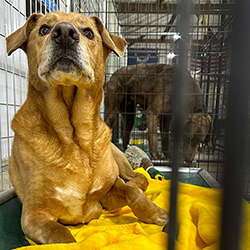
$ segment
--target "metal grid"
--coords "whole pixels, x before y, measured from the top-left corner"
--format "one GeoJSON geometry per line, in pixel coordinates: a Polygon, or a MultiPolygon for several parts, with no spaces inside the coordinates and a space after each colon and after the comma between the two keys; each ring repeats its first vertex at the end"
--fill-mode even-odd
{"type": "MultiPolygon", "coordinates": [[[[183,162],[183,167],[196,167],[207,170],[219,183],[223,184],[224,178],[224,170],[225,132],[227,115],[229,78],[230,74],[232,25],[234,18],[233,11],[235,7],[234,0],[194,0],[191,8],[187,67],[201,88],[208,113],[213,119],[213,127],[210,133],[210,143],[205,147],[200,147],[196,154],[194,162],[190,163],[183,162]]],[[[147,0],[111,0],[103,1],[93,0],[91,1],[74,1],[73,10],[88,15],[98,15],[111,33],[121,36],[126,39],[128,46],[124,57],[118,59],[112,52],[108,59],[106,71],[106,80],[107,82],[115,71],[127,65],[153,63],[176,64],[179,56],[176,50],[179,42],[178,31],[178,5],[180,1],[170,0],[159,1],[147,0]]],[[[112,127],[113,136],[112,140],[119,147],[124,150],[122,143],[123,133],[126,133],[126,123],[131,116],[135,117],[134,125],[130,135],[130,144],[135,144],[140,147],[149,154],[148,135],[144,109],[137,105],[136,109],[132,111],[125,104],[125,110],[121,111],[111,111],[116,114],[116,119],[112,127]],[[125,113],[125,122],[123,122],[121,113],[125,113]]],[[[249,199],[250,191],[250,172],[246,169],[244,196],[249,199]]],[[[158,165],[170,165],[169,159],[153,162],[158,165]]],[[[103,104],[101,111],[104,117],[109,111],[104,110],[103,104]]],[[[159,127],[157,131],[160,146],[161,141],[159,127]]]]}
{"type": "MultiPolygon", "coordinates": [[[[206,169],[221,183],[223,183],[223,173],[225,130],[225,122],[227,110],[227,96],[228,82],[230,70],[230,42],[233,16],[232,12],[234,5],[232,1],[227,1],[217,0],[213,1],[201,0],[193,1],[192,10],[191,8],[188,53],[188,62],[187,67],[192,75],[199,84],[204,96],[204,101],[207,107],[208,113],[213,119],[213,129],[210,135],[211,139],[208,146],[199,148],[195,157],[195,161],[191,164],[184,163],[184,166],[193,166],[206,169]]],[[[113,4],[114,10],[107,6],[106,17],[115,15],[117,19],[110,24],[110,20],[106,25],[110,32],[118,34],[122,34],[128,43],[126,62],[120,60],[118,64],[107,63],[107,81],[111,76],[115,69],[120,68],[125,65],[148,63],[154,63],[175,64],[178,58],[176,51],[179,42],[177,26],[178,16],[178,1],[167,0],[163,1],[144,1],[122,0],[116,0],[114,1],[107,1],[108,6],[113,4]],[[120,30],[115,29],[117,21],[120,25],[120,30]]],[[[137,106],[136,110],[131,112],[136,121],[130,134],[130,143],[139,146],[144,150],[149,153],[148,138],[148,132],[145,119],[145,110],[137,106]],[[135,124],[138,119],[141,125],[135,124]]],[[[121,111],[115,111],[117,116],[116,121],[113,126],[113,142],[123,149],[122,142],[122,133],[126,133],[125,124],[122,122],[121,111]]],[[[169,161],[164,160],[159,163],[159,161],[154,161],[159,165],[169,165],[169,161]]],[[[127,106],[123,112],[129,114],[131,111],[127,106]]],[[[160,145],[160,132],[158,127],[157,131],[160,145]]],[[[128,119],[125,115],[125,120],[128,119]]]]}
{"type": "MultiPolygon", "coordinates": [[[[238,206],[232,207],[228,198],[232,192],[238,195],[243,194],[246,199],[250,200],[250,167],[244,168],[244,163],[237,161],[237,155],[234,155],[234,169],[230,167],[231,163],[227,166],[229,155],[235,153],[229,150],[225,153],[225,147],[228,107],[228,95],[230,83],[231,65],[232,31],[232,26],[234,19],[235,2],[231,0],[194,0],[190,12],[190,20],[187,44],[184,50],[187,54],[187,68],[199,84],[203,94],[208,113],[213,119],[213,128],[210,132],[210,142],[205,148],[201,148],[196,152],[195,162],[187,164],[179,159],[181,154],[177,154],[170,161],[162,160],[154,162],[160,165],[170,165],[173,171],[172,182],[169,242],[169,249],[174,249],[174,244],[176,209],[176,201],[178,173],[178,168],[183,166],[205,169],[225,187],[227,194],[224,199],[223,238],[222,249],[237,249],[237,228],[239,228],[240,214],[240,201],[236,202],[238,206]],[[229,227],[230,220],[235,212],[239,215],[238,220],[235,224],[235,230],[228,232],[224,229],[229,227]],[[241,186],[240,181],[246,185],[241,186]],[[238,174],[236,168],[239,167],[238,174]],[[231,213],[231,217],[226,215],[231,213]]],[[[178,5],[186,1],[162,0],[106,0],[103,9],[80,8],[79,12],[86,14],[98,14],[110,32],[124,37],[128,43],[125,57],[119,60],[112,54],[107,64],[106,81],[108,81],[114,72],[126,65],[148,63],[148,62],[181,65],[183,58],[180,49],[181,40],[178,36],[180,26],[178,5]]],[[[138,144],[143,150],[148,151],[148,132],[143,119],[146,111],[141,108],[131,111],[127,102],[123,111],[129,119],[130,115],[140,119],[142,123],[140,128],[135,122],[130,135],[131,143],[143,142],[138,144]]],[[[116,112],[116,121],[113,125],[113,142],[119,147],[124,149],[122,145],[122,135],[126,130],[122,119],[121,112],[116,112]]],[[[246,145],[242,145],[242,150],[245,154],[246,145]]],[[[234,144],[233,137],[229,144],[234,144]]],[[[174,147],[176,153],[180,148],[174,147]]],[[[246,130],[245,135],[248,139],[248,134],[246,130]]],[[[238,199],[233,194],[232,198],[238,199]]],[[[91,6],[90,2],[85,6],[91,6]]],[[[179,144],[177,139],[174,143],[179,144]]],[[[232,99],[237,98],[232,95],[232,99]]],[[[177,132],[175,137],[179,137],[177,132]]]]}
{"type": "Polygon", "coordinates": [[[41,12],[46,13],[52,10],[58,9],[65,11],[69,8],[69,2],[67,5],[67,1],[61,0],[51,1],[53,0],[29,0],[25,1],[21,0],[2,0],[0,3],[0,80],[0,129],[1,133],[0,154],[0,192],[9,189],[11,185],[7,171],[8,161],[11,151],[11,147],[14,134],[11,128],[11,121],[13,117],[25,100],[27,92],[27,65],[26,56],[23,51],[19,50],[9,57],[7,56],[5,40],[6,37],[24,24],[28,16],[33,12],[41,12]]]}
{"type": "MultiPolygon", "coordinates": [[[[236,228],[240,226],[240,199],[242,192],[246,199],[250,200],[250,184],[249,180],[250,168],[245,166],[249,159],[245,160],[247,146],[243,138],[242,131],[237,131],[237,127],[233,120],[232,115],[237,110],[232,103],[238,105],[237,100],[242,97],[231,92],[231,100],[228,100],[229,91],[239,92],[229,86],[236,84],[236,78],[230,77],[231,72],[232,25],[234,21],[234,15],[235,1],[221,0],[207,1],[197,0],[192,3],[189,14],[187,7],[182,13],[178,8],[179,4],[185,4],[191,1],[177,1],[167,0],[163,1],[115,0],[113,3],[115,7],[115,14],[122,29],[122,33],[128,43],[127,52],[127,65],[151,62],[158,63],[171,63],[179,65],[180,69],[179,73],[183,73],[183,67],[187,66],[192,75],[198,82],[203,93],[208,112],[213,119],[213,128],[210,133],[210,144],[204,149],[198,151],[195,158],[196,162],[191,165],[206,169],[225,187],[225,191],[223,211],[222,249],[238,249],[239,235],[236,228]],[[185,37],[179,38],[179,29],[183,24],[184,30],[188,28],[188,24],[178,22],[180,13],[190,15],[190,23],[188,33],[188,40],[183,49],[182,44],[185,37]],[[237,218],[233,227],[229,223],[236,212],[237,218]],[[237,138],[238,134],[242,141],[242,146],[237,138]],[[187,55],[187,65],[183,64],[187,55]],[[227,110],[231,102],[231,111],[227,110]],[[234,137],[231,133],[237,133],[234,137]],[[226,128],[228,133],[226,138],[226,128]],[[237,204],[232,207],[232,203],[237,204]]],[[[178,146],[181,141],[179,137],[182,129],[174,129],[174,142],[172,159],[168,161],[161,161],[160,165],[166,164],[172,166],[172,179],[169,242],[168,249],[174,249],[174,238],[175,232],[177,181],[178,177],[178,168],[186,164],[180,159],[182,150],[178,146]]],[[[135,116],[140,112],[129,109],[129,100],[125,98],[125,109],[118,112],[114,109],[117,118],[113,128],[113,142],[122,148],[121,138],[126,130],[126,125],[131,117],[135,116]],[[126,117],[122,123],[121,115],[123,111],[126,117]]],[[[138,139],[143,142],[139,146],[148,152],[147,138],[148,140],[148,132],[143,125],[141,131],[135,123],[130,135],[131,143],[138,143],[138,139]]],[[[242,26],[248,23],[243,7],[237,15],[245,14],[241,21],[242,26]]],[[[248,106],[249,92],[246,87],[245,100],[242,107],[248,106]]],[[[241,76],[245,84],[247,72],[243,68],[241,76]]],[[[249,112],[241,115],[242,122],[246,120],[249,112]]],[[[241,126],[246,138],[248,138],[248,132],[245,127],[241,126]]],[[[176,79],[181,90],[182,79],[177,77],[176,79]]],[[[107,80],[111,77],[108,63],[107,80]]],[[[240,72],[241,66],[237,65],[234,70],[240,72]]],[[[114,14],[112,10],[107,10],[107,15],[114,14]]],[[[244,36],[243,27],[238,34],[244,36]]],[[[245,44],[244,50],[248,51],[250,47],[245,44]]],[[[243,6],[243,1],[239,1],[239,6],[243,6]]],[[[127,87],[125,97],[129,92],[129,87],[127,87]]],[[[181,125],[177,122],[173,124],[177,127],[181,125]]],[[[140,72],[136,73],[138,80],[140,72]]],[[[182,117],[179,113],[179,122],[182,117]]],[[[118,65],[119,69],[124,65],[118,65]]],[[[239,56],[237,63],[240,64],[239,56]]],[[[177,100],[176,106],[180,105],[177,100]]],[[[109,30],[115,33],[116,30],[109,30]]],[[[242,113],[239,108],[238,113],[242,113]]],[[[242,84],[243,88],[247,86],[242,84]]],[[[136,96],[134,92],[134,101],[136,96]]]]}

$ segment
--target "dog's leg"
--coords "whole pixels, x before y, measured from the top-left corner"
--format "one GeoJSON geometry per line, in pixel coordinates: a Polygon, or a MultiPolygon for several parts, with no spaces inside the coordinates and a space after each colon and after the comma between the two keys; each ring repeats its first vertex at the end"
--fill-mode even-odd
{"type": "Polygon", "coordinates": [[[161,137],[161,141],[162,151],[166,158],[169,158],[169,133],[171,118],[172,118],[171,115],[162,115],[161,118],[160,125],[161,137]]]}
{"type": "Polygon", "coordinates": [[[115,112],[109,113],[105,111],[106,112],[104,118],[106,124],[112,129],[114,123],[117,115],[119,113],[117,112],[118,113],[115,112]]]}
{"type": "Polygon", "coordinates": [[[161,156],[158,151],[158,139],[157,132],[158,120],[158,116],[152,113],[153,112],[146,111],[146,119],[147,123],[148,131],[149,147],[150,153],[154,159],[161,159],[161,156]]]}
{"type": "Polygon", "coordinates": [[[75,239],[67,228],[61,224],[57,222],[55,217],[45,211],[39,212],[34,204],[33,208],[27,208],[24,203],[23,208],[21,222],[23,233],[24,231],[25,235],[33,240],[37,243],[45,244],[60,243],[66,243],[75,242],[75,239]]]}
{"type": "Polygon", "coordinates": [[[109,82],[109,84],[106,83],[104,86],[105,91],[104,104],[105,109],[104,116],[104,120],[107,125],[112,129],[113,126],[115,121],[118,116],[119,113],[121,113],[121,103],[123,102],[124,98],[122,94],[120,89],[118,87],[118,83],[116,82],[109,82]]]}
{"type": "Polygon", "coordinates": [[[134,123],[134,116],[136,115],[132,114],[125,114],[127,115],[122,115],[123,117],[123,122],[124,126],[122,127],[124,128],[122,137],[123,139],[123,149],[126,150],[128,145],[129,145],[130,138],[130,134],[132,130],[134,123]]]}
{"type": "Polygon", "coordinates": [[[129,206],[134,214],[141,220],[144,222],[149,223],[160,225],[162,226],[168,224],[168,217],[164,210],[159,207],[155,204],[149,199],[147,197],[141,189],[133,185],[130,181],[126,183],[119,177],[105,198],[101,202],[104,208],[108,210],[111,210],[116,208],[120,208],[125,205],[129,206]]]}
{"type": "Polygon", "coordinates": [[[135,106],[134,102],[128,100],[127,103],[129,103],[125,106],[127,107],[123,107],[122,117],[123,125],[123,136],[122,134],[123,142],[123,146],[124,150],[126,150],[129,143],[130,138],[130,134],[134,125],[135,115],[135,106]]]}

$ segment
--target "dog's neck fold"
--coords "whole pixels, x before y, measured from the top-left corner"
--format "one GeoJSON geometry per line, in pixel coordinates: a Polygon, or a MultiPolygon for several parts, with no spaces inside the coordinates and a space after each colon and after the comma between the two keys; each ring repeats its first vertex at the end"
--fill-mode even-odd
{"type": "Polygon", "coordinates": [[[46,112],[47,117],[46,118],[50,123],[54,130],[57,134],[60,141],[62,141],[64,145],[68,145],[77,144],[81,147],[87,148],[91,148],[92,140],[96,137],[92,135],[95,134],[99,127],[101,118],[100,115],[100,106],[102,98],[102,89],[89,89],[87,90],[84,88],[73,86],[67,86],[59,85],[59,86],[47,89],[44,93],[44,101],[46,112]]]}

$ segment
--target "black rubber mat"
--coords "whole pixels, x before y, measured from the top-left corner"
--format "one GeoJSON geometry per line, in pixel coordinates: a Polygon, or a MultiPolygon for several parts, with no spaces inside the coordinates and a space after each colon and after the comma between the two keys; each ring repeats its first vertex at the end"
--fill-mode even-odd
{"type": "Polygon", "coordinates": [[[16,197],[0,205],[0,249],[3,250],[7,250],[23,246],[29,245],[29,244],[25,238],[23,233],[21,229],[20,221],[21,213],[21,204],[18,198],[16,197]]]}
{"type": "MultiPolygon", "coordinates": [[[[179,173],[179,182],[191,184],[204,187],[210,187],[207,184],[203,179],[198,173],[179,173]]],[[[171,179],[171,173],[167,172],[161,172],[164,177],[166,180],[171,179]]]]}

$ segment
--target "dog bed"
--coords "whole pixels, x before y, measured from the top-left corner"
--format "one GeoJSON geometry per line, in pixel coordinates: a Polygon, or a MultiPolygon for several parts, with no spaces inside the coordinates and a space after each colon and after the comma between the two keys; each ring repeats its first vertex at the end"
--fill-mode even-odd
{"type": "MultiPolygon", "coordinates": [[[[55,250],[60,249],[71,250],[90,249],[114,250],[119,249],[138,249],[149,250],[166,249],[168,235],[162,231],[162,227],[156,225],[141,223],[133,214],[127,206],[122,209],[110,212],[104,212],[100,218],[92,221],[86,225],[68,226],[78,243],[43,245],[36,245],[30,241],[31,246],[26,246],[18,249],[26,250],[47,249],[55,250]]],[[[178,208],[179,234],[176,243],[176,250],[198,250],[202,249],[207,250],[215,250],[219,249],[220,229],[219,227],[221,214],[221,205],[222,191],[219,189],[206,188],[183,183],[179,183],[178,208]]],[[[135,170],[142,173],[148,178],[150,184],[146,192],[147,196],[169,213],[169,201],[171,180],[162,180],[162,181],[151,179],[148,173],[142,167],[135,170]]],[[[250,205],[244,200],[244,219],[242,225],[242,250],[250,250],[250,205]]]]}

